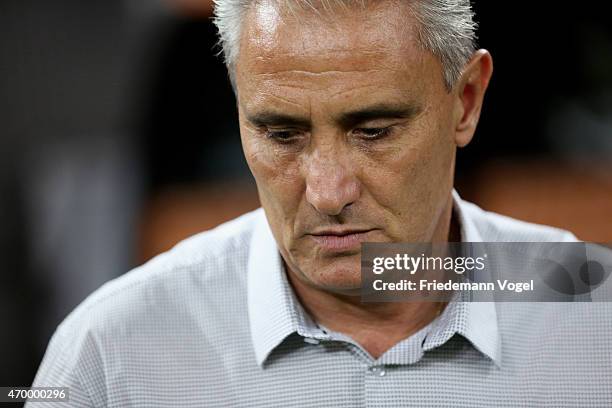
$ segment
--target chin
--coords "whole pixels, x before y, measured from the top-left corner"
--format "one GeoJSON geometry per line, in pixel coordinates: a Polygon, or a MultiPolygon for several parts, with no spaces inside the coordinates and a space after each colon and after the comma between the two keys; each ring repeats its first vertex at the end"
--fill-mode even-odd
{"type": "Polygon", "coordinates": [[[325,290],[334,292],[357,291],[361,290],[361,274],[359,256],[356,261],[352,259],[330,261],[326,266],[315,267],[315,272],[309,275],[311,282],[317,287],[325,290]]]}

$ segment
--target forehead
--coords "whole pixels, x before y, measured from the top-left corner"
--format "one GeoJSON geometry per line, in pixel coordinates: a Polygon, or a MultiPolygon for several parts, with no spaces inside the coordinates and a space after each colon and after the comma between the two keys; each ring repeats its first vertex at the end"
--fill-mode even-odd
{"type": "Polygon", "coordinates": [[[293,110],[310,115],[315,106],[326,113],[387,102],[416,102],[443,91],[442,69],[436,58],[421,49],[417,41],[416,22],[405,2],[382,1],[369,3],[365,6],[336,7],[332,10],[289,9],[287,5],[280,5],[274,0],[261,0],[248,12],[244,22],[236,71],[239,106],[247,111],[266,109],[293,110]]]}
{"type": "Polygon", "coordinates": [[[405,2],[381,1],[368,3],[364,6],[359,5],[343,6],[336,4],[330,10],[320,6],[312,10],[300,2],[280,2],[273,0],[263,0],[255,3],[246,16],[241,36],[239,66],[253,74],[277,73],[295,71],[307,71],[313,73],[329,72],[341,67],[340,71],[361,71],[387,69],[394,70],[408,69],[421,62],[424,53],[416,44],[416,22],[405,2]]]}

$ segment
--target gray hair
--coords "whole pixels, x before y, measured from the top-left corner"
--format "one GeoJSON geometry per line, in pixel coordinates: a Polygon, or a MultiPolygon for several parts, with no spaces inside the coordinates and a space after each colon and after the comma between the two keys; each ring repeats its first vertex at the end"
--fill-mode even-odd
{"type": "MultiPolygon", "coordinates": [[[[417,33],[421,47],[435,55],[441,62],[446,90],[451,90],[476,49],[476,31],[477,25],[474,19],[474,13],[471,7],[470,0],[415,0],[410,2],[411,9],[418,23],[417,33]]],[[[219,42],[234,90],[236,90],[234,75],[235,62],[238,56],[241,30],[244,15],[255,0],[214,0],[214,22],[219,32],[219,42]]],[[[353,3],[365,4],[363,0],[278,0],[276,1],[296,2],[314,9],[314,1],[322,1],[324,8],[328,2],[353,3]]]]}

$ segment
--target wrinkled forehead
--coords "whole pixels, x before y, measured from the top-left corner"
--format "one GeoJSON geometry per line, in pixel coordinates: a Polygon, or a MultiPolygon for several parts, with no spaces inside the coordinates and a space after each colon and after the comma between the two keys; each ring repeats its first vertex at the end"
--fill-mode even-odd
{"type": "Polygon", "coordinates": [[[405,2],[387,0],[379,1],[305,0],[262,0],[254,3],[247,12],[243,21],[240,44],[241,54],[248,54],[252,64],[263,64],[272,59],[287,58],[287,62],[303,63],[304,59],[321,57],[327,55],[331,58],[353,57],[357,55],[398,58],[398,63],[406,62],[406,55],[414,54],[417,42],[416,20],[405,2]],[[402,54],[400,50],[405,50],[408,54],[402,54]]]}

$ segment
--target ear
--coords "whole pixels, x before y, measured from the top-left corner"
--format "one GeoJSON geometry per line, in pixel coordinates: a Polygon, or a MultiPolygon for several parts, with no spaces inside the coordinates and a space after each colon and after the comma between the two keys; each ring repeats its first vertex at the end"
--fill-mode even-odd
{"type": "Polygon", "coordinates": [[[493,62],[490,54],[487,50],[481,49],[475,53],[470,61],[466,66],[454,89],[455,103],[455,141],[458,147],[464,147],[472,140],[479,118],[485,93],[491,77],[493,69],[493,62]]]}

